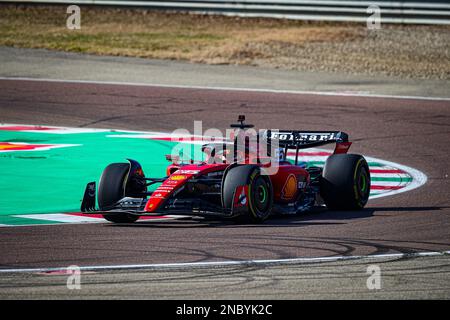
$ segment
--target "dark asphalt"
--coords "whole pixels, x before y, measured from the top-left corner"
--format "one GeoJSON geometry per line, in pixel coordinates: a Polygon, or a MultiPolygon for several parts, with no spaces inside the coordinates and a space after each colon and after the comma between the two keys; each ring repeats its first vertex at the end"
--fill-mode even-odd
{"type": "Polygon", "coordinates": [[[428,184],[418,189],[394,196],[371,201],[366,209],[360,212],[321,212],[298,217],[271,220],[261,225],[238,225],[221,221],[185,220],[169,222],[146,222],[130,225],[70,225],[0,228],[0,268],[56,266],[185,262],[233,259],[253,259],[375,254],[391,252],[441,251],[450,249],[450,184],[449,180],[450,130],[450,102],[421,100],[327,96],[151,87],[17,81],[0,81],[0,122],[88,127],[170,131],[179,128],[192,129],[194,120],[203,120],[203,127],[224,129],[240,114],[246,114],[248,120],[260,128],[286,128],[309,130],[345,130],[354,142],[351,151],[404,164],[420,170],[428,176],[428,184]]]}
{"type": "Polygon", "coordinates": [[[192,300],[231,299],[235,300],[262,299],[278,300],[283,299],[309,300],[332,299],[450,299],[450,284],[448,280],[450,273],[450,255],[425,257],[411,259],[399,258],[367,259],[322,263],[297,264],[277,266],[232,266],[216,268],[192,268],[157,270],[114,270],[99,272],[83,272],[80,281],[80,290],[67,290],[67,274],[31,273],[5,273],[0,278],[0,299],[167,299],[192,300]],[[369,267],[379,266],[381,273],[380,288],[370,290],[367,286],[368,275],[367,271],[369,267]]]}

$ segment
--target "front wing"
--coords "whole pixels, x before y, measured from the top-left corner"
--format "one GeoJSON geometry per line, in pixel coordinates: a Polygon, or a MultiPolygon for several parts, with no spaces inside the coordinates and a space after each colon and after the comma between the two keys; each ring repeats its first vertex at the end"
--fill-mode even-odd
{"type": "Polygon", "coordinates": [[[147,198],[138,198],[124,197],[111,207],[101,210],[95,208],[96,200],[96,191],[95,182],[91,182],[87,184],[81,207],[81,211],[85,213],[114,214],[131,214],[141,216],[158,216],[164,214],[177,214],[197,216],[201,215],[210,216],[230,217],[231,218],[237,216],[237,212],[211,203],[198,198],[168,199],[165,205],[155,212],[151,212],[145,211],[145,207],[148,200],[147,198]]]}

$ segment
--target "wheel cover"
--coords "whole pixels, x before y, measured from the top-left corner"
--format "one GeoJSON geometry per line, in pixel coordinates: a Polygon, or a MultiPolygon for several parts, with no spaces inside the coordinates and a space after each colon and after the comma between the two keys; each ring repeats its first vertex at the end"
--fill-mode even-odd
{"type": "Polygon", "coordinates": [[[254,188],[252,193],[253,202],[255,206],[257,213],[264,214],[266,213],[268,209],[270,204],[269,201],[269,195],[268,197],[269,190],[268,185],[264,178],[260,176],[255,180],[254,184],[254,188]]]}
{"type": "Polygon", "coordinates": [[[258,200],[262,203],[264,203],[266,201],[267,195],[267,191],[264,187],[260,185],[258,188],[257,192],[258,200]]]}
{"type": "Polygon", "coordinates": [[[366,168],[365,167],[361,167],[357,184],[358,186],[358,192],[360,196],[360,199],[366,202],[369,196],[370,190],[370,179],[366,168]]]}

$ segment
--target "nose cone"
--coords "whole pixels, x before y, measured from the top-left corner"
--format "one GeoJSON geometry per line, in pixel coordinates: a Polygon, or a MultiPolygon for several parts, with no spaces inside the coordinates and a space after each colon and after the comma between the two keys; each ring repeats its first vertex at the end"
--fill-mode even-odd
{"type": "Polygon", "coordinates": [[[152,194],[146,205],[144,210],[148,212],[156,212],[165,202],[173,193],[176,190],[184,184],[186,180],[190,179],[195,173],[194,172],[180,173],[184,170],[179,170],[175,172],[158,187],[152,194]]]}

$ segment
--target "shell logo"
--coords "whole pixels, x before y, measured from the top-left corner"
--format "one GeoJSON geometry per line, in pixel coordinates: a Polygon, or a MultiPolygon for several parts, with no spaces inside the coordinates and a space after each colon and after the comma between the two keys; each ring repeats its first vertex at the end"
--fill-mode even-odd
{"type": "Polygon", "coordinates": [[[290,174],[287,178],[282,190],[281,195],[282,198],[285,199],[292,199],[295,195],[297,191],[297,179],[294,174],[290,174]]]}

